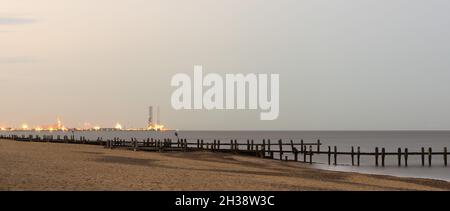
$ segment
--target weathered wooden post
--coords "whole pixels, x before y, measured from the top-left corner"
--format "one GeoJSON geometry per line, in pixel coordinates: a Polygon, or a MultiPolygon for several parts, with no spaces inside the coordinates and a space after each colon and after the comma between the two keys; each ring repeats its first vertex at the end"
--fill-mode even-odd
{"type": "Polygon", "coordinates": [[[443,160],[444,158],[444,166],[447,166],[447,147],[444,147],[443,160]]]}
{"type": "Polygon", "coordinates": [[[254,151],[254,140],[251,140],[251,151],[254,151]]]}
{"type": "Polygon", "coordinates": [[[212,151],[215,151],[216,147],[216,140],[214,139],[212,147],[212,151]]]}
{"type": "Polygon", "coordinates": [[[201,149],[204,149],[204,140],[202,138],[200,144],[201,149]]]}
{"type": "Polygon", "coordinates": [[[331,146],[328,146],[328,165],[331,165],[331,146]]]}
{"type": "Polygon", "coordinates": [[[218,140],[217,146],[217,150],[220,150],[220,144],[221,146],[220,141],[221,140],[218,140]]]}
{"type": "Polygon", "coordinates": [[[382,167],[385,167],[385,160],[386,152],[384,146],[382,149],[382,157],[381,155],[382,161],[382,167]]]}
{"type": "Polygon", "coordinates": [[[301,149],[301,153],[302,153],[306,152],[304,150],[304,142],[302,138],[301,140],[301,144],[300,142],[301,149]]]}
{"type": "Polygon", "coordinates": [[[200,141],[201,140],[197,139],[197,148],[200,149],[200,141]]]}
{"type": "Polygon", "coordinates": [[[430,147],[428,151],[429,151],[428,154],[428,159],[429,165],[431,168],[432,164],[432,148],[430,147]]]}
{"type": "Polygon", "coordinates": [[[321,142],[319,138],[317,141],[317,153],[320,153],[321,142]]]}
{"type": "Polygon", "coordinates": [[[290,143],[292,151],[293,151],[294,147],[294,145],[293,140],[290,140],[290,143]]]}
{"type": "Polygon", "coordinates": [[[398,161],[398,165],[400,168],[401,164],[401,148],[398,148],[397,155],[398,161]]]}
{"type": "Polygon", "coordinates": [[[425,164],[425,151],[423,146],[421,149],[421,156],[422,166],[426,165],[425,164]]]}
{"type": "Polygon", "coordinates": [[[353,167],[355,163],[354,162],[354,148],[352,145],[351,150],[351,161],[353,167]]]}
{"type": "Polygon", "coordinates": [[[282,160],[283,152],[282,140],[280,138],[279,143],[279,152],[280,160],[282,160]]]}
{"type": "Polygon", "coordinates": [[[408,148],[405,148],[405,152],[404,156],[405,160],[405,167],[408,167],[408,148]]]}
{"type": "Polygon", "coordinates": [[[268,151],[271,152],[271,141],[272,140],[268,139],[268,151]]]}
{"type": "Polygon", "coordinates": [[[247,139],[247,151],[250,151],[250,141],[251,140],[247,139]]]}
{"type": "Polygon", "coordinates": [[[337,146],[334,146],[334,165],[337,165],[337,157],[338,155],[337,150],[337,146]]]}
{"type": "Polygon", "coordinates": [[[357,166],[360,166],[360,159],[361,153],[360,148],[358,145],[357,152],[357,166]]]}
{"type": "Polygon", "coordinates": [[[258,156],[259,158],[259,145],[256,145],[256,152],[255,150],[256,154],[255,152],[257,158],[258,156]]]}
{"type": "Polygon", "coordinates": [[[266,156],[266,146],[265,139],[263,139],[262,150],[262,157],[265,158],[266,156]]]}
{"type": "Polygon", "coordinates": [[[312,147],[310,144],[309,151],[309,163],[312,164],[313,162],[313,152],[312,147]]]}
{"type": "Polygon", "coordinates": [[[379,153],[379,149],[377,146],[375,149],[375,164],[378,168],[379,164],[378,161],[379,153]]]}
{"type": "Polygon", "coordinates": [[[303,162],[306,163],[307,161],[307,153],[306,146],[303,146],[303,150],[302,148],[303,154],[303,162]]]}
{"type": "Polygon", "coordinates": [[[238,146],[237,140],[234,140],[235,147],[236,153],[239,153],[239,144],[238,146]]]}
{"type": "Polygon", "coordinates": [[[294,155],[294,159],[297,163],[298,161],[298,152],[297,148],[295,148],[293,149],[294,155]]]}

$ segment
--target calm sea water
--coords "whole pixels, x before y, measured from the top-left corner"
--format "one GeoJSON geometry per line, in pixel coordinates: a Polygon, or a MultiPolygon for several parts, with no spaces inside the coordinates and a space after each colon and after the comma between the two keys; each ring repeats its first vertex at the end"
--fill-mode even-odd
{"type": "MultiPolygon", "coordinates": [[[[352,146],[356,147],[360,146],[362,152],[374,152],[375,147],[385,147],[387,152],[397,152],[397,147],[408,148],[410,152],[416,151],[420,151],[421,147],[432,147],[434,151],[442,152],[444,147],[450,148],[450,131],[177,131],[180,138],[191,140],[203,139],[206,142],[211,142],[215,139],[221,140],[222,143],[229,143],[230,139],[235,139],[242,143],[246,143],[247,139],[254,140],[255,143],[262,143],[263,139],[271,139],[274,144],[280,139],[286,142],[292,140],[298,144],[302,138],[305,142],[316,142],[319,138],[323,144],[322,150],[326,150],[330,146],[337,146],[339,151],[350,151],[352,146]]],[[[339,166],[327,166],[327,155],[315,155],[313,160],[318,163],[312,166],[316,168],[339,171],[346,171],[407,177],[428,178],[438,179],[450,181],[450,167],[444,167],[443,157],[437,155],[433,156],[433,167],[421,167],[421,156],[411,156],[408,161],[409,167],[397,167],[397,156],[387,156],[386,167],[374,167],[374,157],[361,156],[361,167],[350,167],[351,160],[350,156],[340,155],[338,159],[339,166]]],[[[95,140],[99,137],[103,137],[104,140],[116,137],[126,139],[135,138],[139,139],[154,138],[171,138],[176,140],[175,131],[162,132],[140,131],[101,131],[97,132],[91,131],[73,132],[77,138],[84,135],[88,139],[95,140]]],[[[3,132],[3,134],[30,135],[71,135],[72,132],[24,132],[16,131],[14,132],[3,132]]],[[[277,149],[275,146],[271,149],[277,149]]]]}

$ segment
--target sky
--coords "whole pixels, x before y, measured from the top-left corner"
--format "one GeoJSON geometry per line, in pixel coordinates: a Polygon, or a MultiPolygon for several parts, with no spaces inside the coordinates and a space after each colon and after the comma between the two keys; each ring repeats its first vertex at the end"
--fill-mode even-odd
{"type": "Polygon", "coordinates": [[[59,117],[67,127],[81,127],[86,123],[112,128],[117,121],[128,127],[146,127],[148,105],[160,105],[162,122],[173,129],[201,130],[450,130],[450,52],[450,0],[266,0],[187,0],[38,0],[0,0],[0,126],[18,126],[24,122],[30,125],[51,124],[59,117]],[[170,80],[177,73],[193,74],[194,65],[203,65],[204,73],[275,73],[280,75],[280,117],[273,121],[260,121],[259,111],[237,110],[232,111],[174,110],[171,105],[171,96],[175,88],[170,86],[170,80]]]}

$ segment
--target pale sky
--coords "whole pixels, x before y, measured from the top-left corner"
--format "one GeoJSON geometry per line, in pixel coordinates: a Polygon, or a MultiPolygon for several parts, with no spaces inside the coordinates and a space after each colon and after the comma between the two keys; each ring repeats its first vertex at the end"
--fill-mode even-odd
{"type": "Polygon", "coordinates": [[[374,130],[397,129],[450,129],[450,1],[445,0],[236,0],[40,0],[0,0],[0,126],[17,126],[24,122],[33,125],[53,123],[58,115],[68,127],[80,127],[86,122],[110,128],[118,121],[129,127],[145,127],[148,105],[161,105],[162,122],[175,129],[218,130],[374,130]],[[275,121],[259,121],[259,111],[174,111],[170,105],[170,98],[174,89],[170,85],[170,78],[177,73],[193,74],[193,66],[203,65],[205,73],[280,73],[280,118],[275,121]]]}

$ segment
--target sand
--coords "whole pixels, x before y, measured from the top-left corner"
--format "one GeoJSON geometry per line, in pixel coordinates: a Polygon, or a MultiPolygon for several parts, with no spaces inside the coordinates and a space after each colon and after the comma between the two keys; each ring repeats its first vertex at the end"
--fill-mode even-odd
{"type": "Polygon", "coordinates": [[[450,190],[450,183],[436,180],[403,178],[328,171],[313,169],[306,164],[263,159],[221,153],[199,152],[184,153],[180,152],[159,153],[155,152],[136,152],[124,150],[115,150],[105,149],[101,146],[20,142],[5,140],[0,140],[0,190],[148,190],[253,190],[262,191],[266,190],[283,191],[336,190],[450,190]]]}

